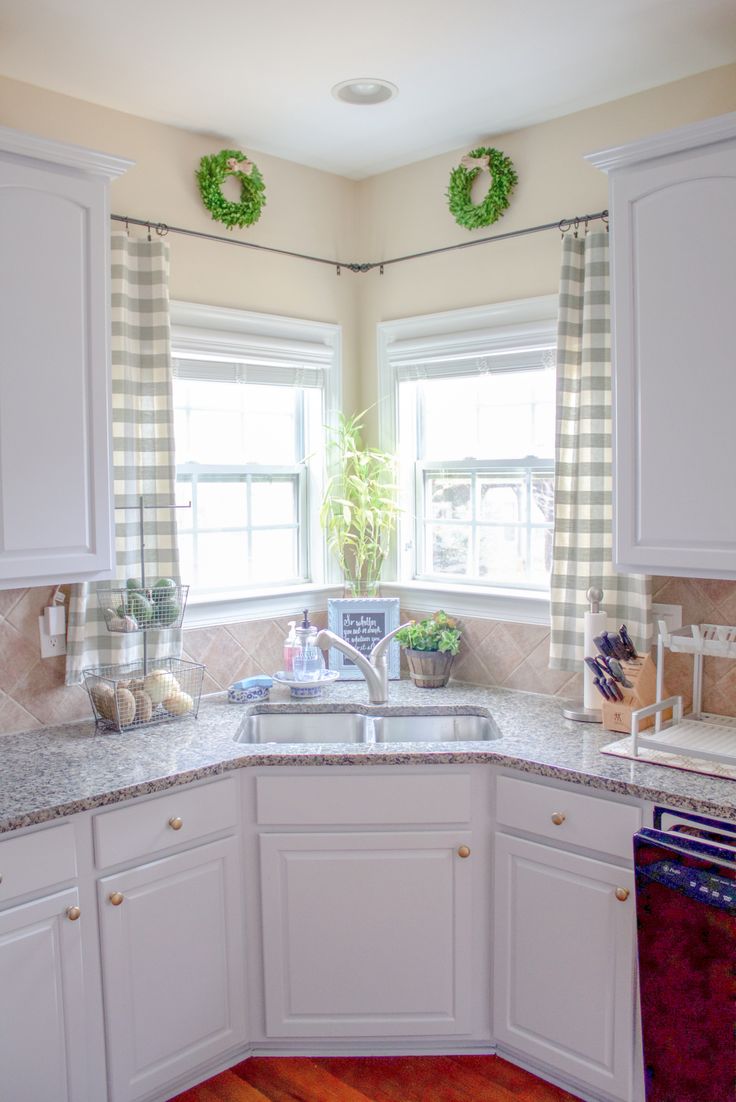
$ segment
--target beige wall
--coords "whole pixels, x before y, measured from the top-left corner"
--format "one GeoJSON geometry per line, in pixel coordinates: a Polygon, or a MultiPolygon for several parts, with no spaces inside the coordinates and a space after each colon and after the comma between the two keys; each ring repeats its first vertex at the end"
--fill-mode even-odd
{"type": "MultiPolygon", "coordinates": [[[[415,252],[556,221],[564,217],[602,210],[607,206],[607,176],[584,161],[584,154],[708,117],[736,110],[736,64],[525,129],[477,142],[498,147],[512,158],[520,178],[507,211],[496,225],[471,232],[457,225],[449,212],[444,194],[451,170],[468,149],[462,149],[371,178],[359,184],[360,235],[357,247],[362,258],[373,260],[415,252]]],[[[557,292],[559,274],[559,233],[553,231],[404,263],[362,277],[360,309],[361,401],[363,408],[376,401],[375,326],[380,321],[557,292]]]]}
{"type": "MultiPolygon", "coordinates": [[[[241,148],[237,143],[167,126],[0,77],[0,124],[132,159],[137,164],[111,186],[112,212],[147,219],[295,251],[344,260],[354,259],[356,185],[352,181],[249,150],[267,181],[267,201],[258,224],[248,229],[230,231],[212,219],[201,203],[194,176],[200,158],[226,147],[241,148]]],[[[351,408],[359,399],[356,377],[356,342],[357,280],[349,272],[337,277],[335,269],[281,256],[235,248],[173,234],[169,236],[171,251],[171,292],[172,298],[340,324],[343,328],[344,400],[351,408]]]]}
{"type": "MultiPolygon", "coordinates": [[[[233,234],[249,241],[345,260],[377,260],[598,210],[606,205],[606,178],[581,159],[586,152],[736,109],[736,66],[729,66],[523,131],[486,139],[512,156],[521,178],[510,208],[498,226],[470,233],[454,224],[443,198],[449,174],[464,149],[358,183],[248,150],[266,177],[269,201],[257,226],[233,234]]],[[[344,328],[344,407],[359,409],[376,399],[375,328],[377,321],[555,292],[558,278],[559,236],[553,232],[417,261],[362,275],[336,275],[332,268],[171,235],[171,292],[175,298],[338,323],[344,328]]],[[[224,139],[194,134],[0,78],[0,124],[130,157],[137,165],[112,186],[113,211],[213,233],[228,233],[202,208],[193,177],[199,158],[230,144],[224,139]]],[[[83,689],[63,686],[63,659],[40,660],[36,619],[51,589],[0,591],[0,733],[90,715],[83,689]]],[[[548,636],[544,628],[476,620],[469,623],[458,676],[479,682],[574,695],[580,678],[547,670],[548,636]]],[[[278,661],[286,619],[185,632],[185,652],[208,665],[207,690],[215,690],[257,669],[272,673],[278,661]]],[[[656,579],[655,598],[683,605],[684,622],[735,622],[736,583],[656,579]]],[[[706,707],[736,715],[736,676],[730,663],[712,662],[706,672],[706,707]]],[[[681,663],[670,670],[670,690],[686,686],[690,671],[681,663]]]]}

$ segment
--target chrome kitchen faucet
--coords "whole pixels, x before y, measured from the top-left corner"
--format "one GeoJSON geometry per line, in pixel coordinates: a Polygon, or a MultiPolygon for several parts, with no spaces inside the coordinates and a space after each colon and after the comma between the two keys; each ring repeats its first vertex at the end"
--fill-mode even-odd
{"type": "Polygon", "coordinates": [[[388,645],[399,630],[415,622],[411,620],[385,636],[376,643],[368,658],[349,643],[329,630],[323,629],[317,635],[315,645],[320,648],[334,647],[351,659],[364,675],[368,689],[369,702],[373,704],[385,704],[388,700],[388,668],[387,655],[388,645]]]}

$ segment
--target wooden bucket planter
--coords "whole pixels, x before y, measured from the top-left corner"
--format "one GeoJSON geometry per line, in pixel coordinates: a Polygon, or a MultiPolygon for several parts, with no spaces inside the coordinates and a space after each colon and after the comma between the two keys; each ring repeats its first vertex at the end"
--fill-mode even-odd
{"type": "Polygon", "coordinates": [[[454,657],[451,653],[435,651],[423,651],[406,648],[405,653],[410,675],[416,687],[430,688],[447,686],[454,657]]]}

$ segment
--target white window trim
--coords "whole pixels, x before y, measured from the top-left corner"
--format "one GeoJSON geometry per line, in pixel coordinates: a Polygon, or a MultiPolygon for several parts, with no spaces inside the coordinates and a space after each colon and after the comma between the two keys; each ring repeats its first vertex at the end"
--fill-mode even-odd
{"type": "MultiPolygon", "coordinates": [[[[170,303],[172,345],[179,350],[202,348],[214,354],[251,356],[261,348],[272,361],[281,355],[287,361],[293,361],[295,356],[307,363],[318,363],[322,366],[325,420],[327,425],[335,425],[342,406],[342,334],[340,325],[175,300],[170,303]]],[[[246,589],[224,596],[190,596],[184,620],[184,627],[202,627],[282,616],[306,606],[317,611],[326,608],[327,596],[339,595],[342,588],[326,555],[318,517],[320,493],[314,493],[308,499],[310,543],[308,557],[313,577],[311,583],[268,589],[263,587],[246,589]]]]}
{"type": "MultiPolygon", "coordinates": [[[[502,303],[404,318],[377,324],[377,345],[379,384],[379,446],[390,453],[398,450],[398,409],[397,342],[402,342],[401,359],[432,349],[439,355],[448,347],[471,354],[492,342],[499,329],[504,328],[504,341],[515,326],[528,326],[536,322],[548,323],[558,316],[558,296],[554,294],[502,303]]],[[[532,590],[516,591],[496,587],[421,581],[382,582],[382,590],[400,597],[403,605],[419,612],[433,612],[439,605],[454,615],[549,625],[549,595],[532,590]]],[[[385,568],[387,575],[397,577],[397,553],[394,545],[385,568]]]]}

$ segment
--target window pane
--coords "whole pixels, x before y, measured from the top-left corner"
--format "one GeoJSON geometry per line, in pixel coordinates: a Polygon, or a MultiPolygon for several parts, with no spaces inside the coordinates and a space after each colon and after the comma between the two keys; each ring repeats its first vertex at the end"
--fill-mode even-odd
{"type": "Polygon", "coordinates": [[[292,530],[256,531],[252,532],[252,581],[257,583],[261,582],[287,580],[295,578],[297,574],[296,531],[292,530]]]}
{"type": "Polygon", "coordinates": [[[479,520],[497,523],[526,523],[526,480],[524,476],[499,474],[498,476],[483,476],[478,478],[479,506],[478,504],[479,520]]]}
{"type": "Polygon", "coordinates": [[[471,479],[467,477],[444,477],[430,476],[426,479],[428,503],[428,512],[431,519],[444,520],[471,520],[471,479]]]}
{"type": "MultiPolygon", "coordinates": [[[[192,500],[192,491],[191,478],[187,476],[177,475],[175,490],[175,498],[177,506],[186,506],[191,504],[192,500]]],[[[176,512],[180,528],[187,529],[192,528],[192,523],[191,510],[183,509],[176,512]]]]}
{"type": "Polygon", "coordinates": [[[552,523],[554,518],[554,478],[551,474],[543,476],[533,476],[532,481],[531,523],[552,523]]]}
{"type": "Polygon", "coordinates": [[[280,465],[294,464],[302,457],[296,457],[295,428],[293,416],[286,417],[264,414],[256,416],[248,414],[245,419],[245,435],[241,462],[280,465]]]}
{"type": "Polygon", "coordinates": [[[552,562],[552,548],[553,532],[551,528],[545,529],[533,529],[531,535],[531,551],[530,580],[533,584],[542,585],[548,585],[552,562]]]}
{"type": "Polygon", "coordinates": [[[507,526],[479,529],[479,573],[481,577],[492,579],[500,584],[520,583],[527,582],[527,529],[520,527],[507,526]]]}
{"type": "Polygon", "coordinates": [[[179,557],[181,578],[185,584],[192,584],[195,579],[194,546],[194,538],[192,534],[182,534],[180,530],[178,535],[179,557]]]}
{"type": "Polygon", "coordinates": [[[468,529],[449,525],[444,526],[428,526],[427,534],[431,573],[454,574],[467,574],[469,567],[469,553],[470,541],[468,529]]]}
{"type": "Polygon", "coordinates": [[[253,478],[251,489],[251,523],[255,526],[290,524],[296,523],[296,478],[274,478],[267,481],[253,478]]]}
{"type": "Polygon", "coordinates": [[[423,457],[435,460],[449,459],[480,458],[477,435],[478,380],[474,377],[425,381],[420,384],[424,444],[423,457]]]}
{"type": "Polygon", "coordinates": [[[244,463],[242,440],[242,415],[237,411],[227,411],[192,409],[189,413],[189,448],[186,454],[177,453],[177,462],[184,463],[193,462],[212,465],[235,465],[244,463]]]}
{"type": "Polygon", "coordinates": [[[246,584],[248,580],[248,553],[247,534],[240,532],[201,533],[198,538],[198,558],[197,584],[202,587],[215,589],[232,588],[246,584]]]}
{"type": "Polygon", "coordinates": [[[199,529],[216,529],[238,527],[245,527],[247,523],[247,487],[244,480],[215,481],[201,478],[197,484],[197,521],[199,529]]]}

